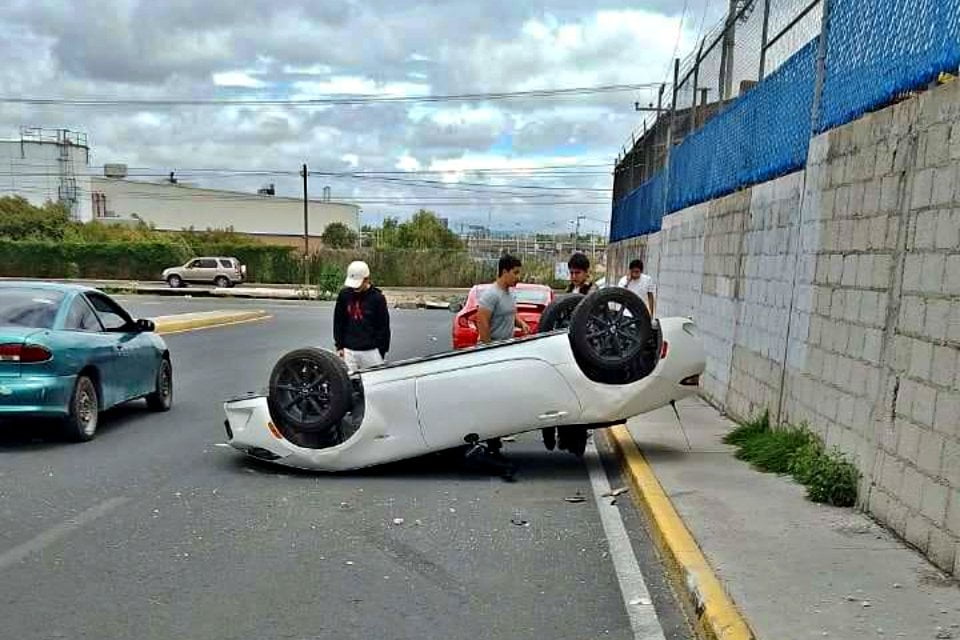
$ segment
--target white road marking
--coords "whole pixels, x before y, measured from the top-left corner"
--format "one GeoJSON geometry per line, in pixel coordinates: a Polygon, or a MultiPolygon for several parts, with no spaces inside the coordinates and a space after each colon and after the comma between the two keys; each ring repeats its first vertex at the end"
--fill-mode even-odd
{"type": "Polygon", "coordinates": [[[664,640],[664,633],[650,596],[644,577],[634,552],[618,507],[610,504],[612,498],[602,496],[612,490],[600,460],[595,444],[591,441],[587,446],[585,458],[597,507],[601,517],[601,521],[608,541],[610,554],[618,580],[623,600],[631,625],[635,640],[664,640]]]}
{"type": "Polygon", "coordinates": [[[0,554],[0,570],[20,562],[32,554],[40,551],[75,530],[103,516],[130,500],[125,497],[116,497],[107,500],[84,511],[72,518],[54,526],[46,530],[29,540],[0,554]]]}

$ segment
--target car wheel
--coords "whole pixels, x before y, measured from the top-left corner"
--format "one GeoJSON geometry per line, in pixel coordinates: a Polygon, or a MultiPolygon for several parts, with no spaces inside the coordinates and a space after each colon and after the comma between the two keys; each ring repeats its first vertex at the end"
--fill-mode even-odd
{"type": "Polygon", "coordinates": [[[217,276],[214,281],[215,286],[219,288],[230,288],[231,282],[228,277],[222,276],[217,276]]]}
{"type": "Polygon", "coordinates": [[[619,371],[635,363],[647,350],[652,332],[651,321],[646,305],[638,296],[628,290],[619,288],[608,288],[589,294],[574,311],[570,322],[569,337],[575,355],[588,367],[601,371],[619,371]]]}
{"type": "Polygon", "coordinates": [[[183,286],[183,282],[182,278],[178,275],[174,275],[168,276],[167,281],[168,285],[172,288],[180,288],[183,286]]]}
{"type": "Polygon", "coordinates": [[[584,298],[583,294],[575,293],[571,293],[557,298],[547,306],[541,316],[538,327],[538,333],[540,333],[569,328],[572,315],[574,310],[584,298]]]}
{"type": "Polygon", "coordinates": [[[301,432],[323,432],[335,427],[351,407],[352,387],[347,368],[341,359],[331,352],[314,348],[304,348],[287,353],[276,363],[270,376],[268,405],[272,419],[279,427],[301,432]]]}
{"type": "Polygon", "coordinates": [[[99,413],[99,398],[95,384],[89,377],[81,375],[77,380],[71,397],[68,415],[65,420],[64,425],[67,437],[71,440],[77,442],[83,442],[91,440],[95,435],[98,423],[99,413]]]}
{"type": "Polygon", "coordinates": [[[151,411],[160,412],[168,411],[172,408],[173,400],[173,378],[172,365],[169,359],[163,358],[158,369],[156,381],[155,391],[146,397],[147,406],[151,411]]]}

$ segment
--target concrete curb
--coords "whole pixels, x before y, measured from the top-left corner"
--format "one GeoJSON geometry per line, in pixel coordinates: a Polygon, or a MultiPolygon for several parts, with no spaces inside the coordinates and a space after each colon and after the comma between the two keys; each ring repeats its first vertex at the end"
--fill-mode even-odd
{"type": "Polygon", "coordinates": [[[653,470],[642,454],[625,425],[619,425],[602,432],[614,451],[618,454],[625,475],[631,487],[634,500],[648,518],[651,535],[658,547],[677,589],[687,600],[684,604],[691,616],[698,637],[707,640],[757,640],[746,621],[724,589],[697,543],[661,486],[653,470]]]}
{"type": "Polygon", "coordinates": [[[180,314],[154,318],[157,334],[169,334],[196,330],[200,329],[220,327],[263,320],[271,317],[266,311],[260,310],[253,311],[216,311],[180,314]]]}

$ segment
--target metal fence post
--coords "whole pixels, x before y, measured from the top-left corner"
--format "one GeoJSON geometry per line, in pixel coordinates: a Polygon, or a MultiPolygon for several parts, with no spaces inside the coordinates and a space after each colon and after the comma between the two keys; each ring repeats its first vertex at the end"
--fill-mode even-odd
{"type": "Polygon", "coordinates": [[[826,70],[826,61],[829,36],[829,21],[833,0],[822,0],[822,11],[821,30],[819,38],[816,64],[814,92],[811,116],[811,137],[815,136],[820,127],[820,122],[822,114],[822,101],[826,70]]]}
{"type": "Polygon", "coordinates": [[[769,24],[771,0],[764,0],[764,4],[762,30],[761,48],[758,79],[758,82],[764,80],[767,49],[767,45],[769,36],[769,24]]]}
{"type": "Polygon", "coordinates": [[[670,174],[670,161],[677,108],[680,59],[676,58],[674,62],[674,74],[673,91],[670,115],[668,122],[667,139],[664,160],[664,184],[663,188],[664,192],[661,213],[661,220],[668,212],[668,207],[671,175],[670,174]]]}
{"type": "Polygon", "coordinates": [[[699,71],[705,39],[705,37],[701,42],[698,52],[695,58],[693,77],[693,83],[692,94],[693,98],[692,103],[692,122],[691,131],[696,130],[699,122],[698,117],[698,98],[697,94],[698,90],[699,75],[699,71]]]}

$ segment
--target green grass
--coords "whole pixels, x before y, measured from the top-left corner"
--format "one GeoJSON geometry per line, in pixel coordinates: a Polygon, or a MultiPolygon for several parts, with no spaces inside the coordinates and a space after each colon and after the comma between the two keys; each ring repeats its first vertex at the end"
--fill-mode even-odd
{"type": "Polygon", "coordinates": [[[839,506],[852,506],[856,503],[858,482],[860,475],[856,468],[837,451],[827,452],[819,438],[804,427],[786,426],[777,430],[771,427],[768,412],[740,425],[724,438],[724,442],[736,446],[736,458],[749,462],[760,471],[782,474],[789,474],[798,482],[806,486],[808,498],[815,502],[839,506]]]}

